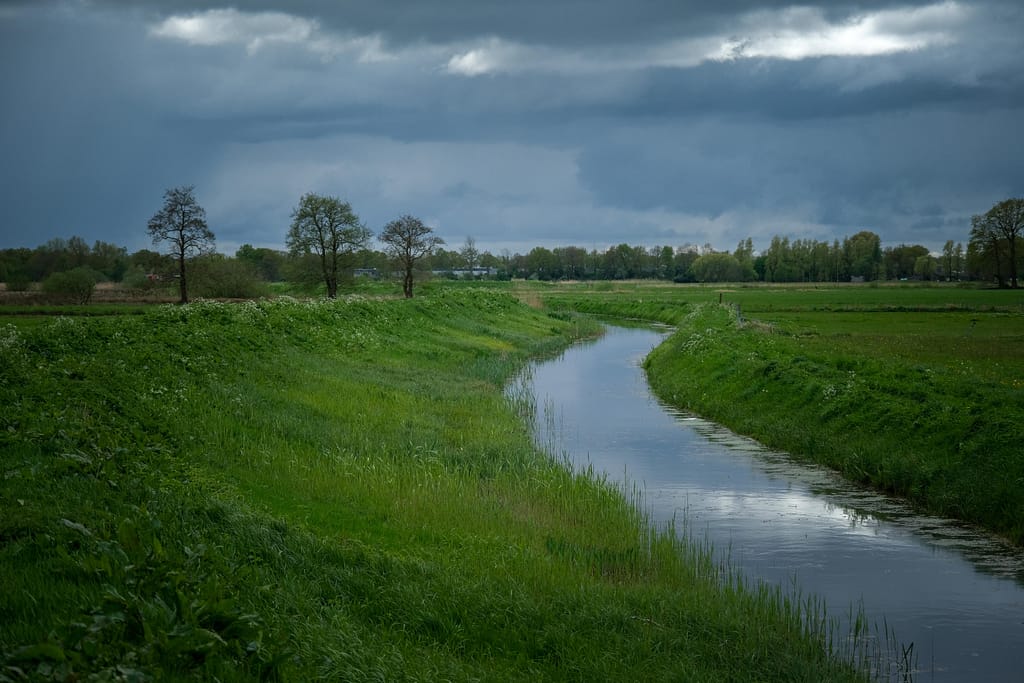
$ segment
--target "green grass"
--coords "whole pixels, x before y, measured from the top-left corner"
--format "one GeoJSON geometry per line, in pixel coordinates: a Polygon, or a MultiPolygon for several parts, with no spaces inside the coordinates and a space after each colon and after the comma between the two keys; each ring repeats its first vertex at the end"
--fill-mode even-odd
{"type": "Polygon", "coordinates": [[[772,315],[803,313],[818,314],[849,312],[895,312],[956,311],[1024,313],[1024,290],[993,290],[942,283],[859,285],[800,284],[794,285],[741,284],[683,285],[639,281],[633,282],[545,283],[514,283],[518,291],[531,294],[546,306],[558,310],[591,310],[604,315],[619,309],[627,316],[653,313],[646,318],[676,324],[686,313],[685,306],[704,303],[723,303],[739,307],[746,316],[761,318],[772,315]]]}
{"type": "Polygon", "coordinates": [[[132,679],[307,680],[858,680],[843,646],[836,644],[820,609],[765,588],[748,588],[670,530],[653,530],[630,498],[600,479],[570,471],[534,447],[525,418],[530,397],[507,398],[502,389],[528,358],[558,350],[575,337],[597,333],[588,320],[533,310],[503,293],[438,287],[413,300],[289,301],[154,307],[141,316],[62,318],[28,329],[0,325],[0,453],[0,680],[132,679]]]}
{"type": "Polygon", "coordinates": [[[143,315],[151,305],[135,304],[98,304],[76,305],[19,305],[5,304],[0,307],[0,326],[9,325],[23,329],[35,327],[49,323],[56,317],[143,315]]]}

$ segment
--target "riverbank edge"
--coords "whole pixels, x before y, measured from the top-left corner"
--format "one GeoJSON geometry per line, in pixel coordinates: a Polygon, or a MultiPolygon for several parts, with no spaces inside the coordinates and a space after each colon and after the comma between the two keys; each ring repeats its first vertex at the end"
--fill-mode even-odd
{"type": "Polygon", "coordinates": [[[701,303],[674,317],[678,330],[645,358],[644,367],[653,392],[670,406],[700,415],[773,448],[828,467],[852,481],[906,500],[924,512],[979,525],[1019,548],[1024,542],[1024,463],[1013,446],[1018,425],[1024,421],[1019,402],[1006,401],[999,391],[942,371],[893,359],[887,362],[835,355],[753,321],[740,320],[731,306],[701,303]]]}
{"type": "Polygon", "coordinates": [[[602,674],[717,680],[858,680],[849,669],[826,655],[821,631],[807,630],[806,611],[767,591],[749,591],[696,557],[685,563],[674,532],[651,532],[621,492],[588,476],[573,475],[531,446],[528,430],[501,393],[505,381],[532,356],[569,343],[586,327],[579,320],[533,312],[502,295],[469,292],[413,301],[171,306],[130,320],[62,320],[22,333],[7,327],[0,336],[4,463],[0,525],[0,576],[8,590],[0,603],[0,669],[5,677],[59,680],[83,673],[121,677],[256,679],[473,678],[591,680],[602,674]]]}

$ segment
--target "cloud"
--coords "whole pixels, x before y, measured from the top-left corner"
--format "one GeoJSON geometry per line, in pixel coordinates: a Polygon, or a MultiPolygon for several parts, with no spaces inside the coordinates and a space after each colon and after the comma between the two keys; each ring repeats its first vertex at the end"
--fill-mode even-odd
{"type": "Polygon", "coordinates": [[[744,59],[777,59],[794,61],[822,57],[870,57],[915,51],[952,44],[957,40],[957,29],[969,14],[969,9],[955,2],[948,1],[916,8],[878,11],[851,16],[839,21],[829,19],[822,8],[805,6],[756,11],[740,16],[730,33],[714,33],[658,42],[648,45],[626,45],[616,48],[598,47],[562,49],[522,44],[491,36],[453,54],[445,66],[449,73],[465,76],[476,76],[501,72],[546,71],[574,73],[655,68],[691,68],[710,61],[734,61],[744,59]]]}
{"type": "Polygon", "coordinates": [[[452,56],[449,60],[446,67],[449,73],[471,76],[475,76],[496,71],[502,68],[502,65],[509,65],[515,61],[515,52],[526,52],[518,47],[492,38],[486,44],[452,56]]]}
{"type": "Polygon", "coordinates": [[[486,74],[540,72],[567,74],[598,74],[603,72],[655,68],[692,68],[709,61],[733,61],[743,59],[799,60],[823,57],[857,57],[891,55],[955,43],[956,30],[969,14],[967,7],[948,1],[916,8],[880,10],[836,19],[829,18],[821,7],[800,7],[760,10],[742,14],[727,29],[646,43],[624,42],[585,46],[526,43],[493,34],[459,41],[422,40],[399,49],[386,47],[381,33],[345,34],[323,29],[320,20],[279,11],[248,12],[235,9],[210,9],[168,16],[150,27],[151,35],[197,46],[242,45],[250,55],[275,46],[300,48],[327,60],[349,53],[362,63],[403,59],[412,62],[432,61],[431,67],[453,75],[472,77],[486,74]]]}
{"type": "Polygon", "coordinates": [[[603,206],[688,213],[711,217],[721,227],[720,217],[743,216],[750,221],[744,228],[760,243],[772,233],[817,237],[828,229],[846,235],[863,228],[875,230],[886,240],[935,244],[934,227],[964,236],[970,223],[963,217],[990,205],[1001,196],[1017,196],[1024,180],[1017,157],[1024,152],[1024,142],[1003,136],[1019,111],[946,112],[923,109],[894,117],[889,113],[794,123],[737,120],[671,121],[624,126],[588,146],[579,158],[581,183],[603,206]]]}
{"type": "MultiPolygon", "coordinates": [[[[571,245],[602,250],[617,243],[652,246],[710,243],[731,248],[744,237],[753,237],[758,245],[767,244],[773,234],[785,233],[827,239],[832,233],[819,219],[820,206],[788,193],[773,203],[758,195],[712,207],[693,200],[696,194],[716,193],[715,186],[750,163],[734,154],[740,143],[714,169],[703,166],[715,151],[711,137],[702,145],[705,157],[688,161],[689,182],[666,162],[678,150],[669,147],[661,160],[609,155],[599,158],[575,147],[556,148],[521,142],[408,142],[380,136],[342,135],[314,139],[232,144],[200,185],[221,248],[230,252],[243,242],[267,246],[280,245],[289,222],[288,213],[304,191],[341,196],[373,231],[404,212],[420,216],[451,244],[459,244],[469,234],[485,249],[526,252],[535,246],[553,247],[571,245]],[[624,181],[634,174],[638,184],[664,180],[647,199],[663,196],[666,191],[680,198],[677,202],[633,201],[636,186],[624,181]],[[709,180],[698,188],[691,180],[702,176],[709,180]],[[609,183],[617,186],[621,194],[607,192],[609,183]],[[615,168],[602,175],[604,164],[615,164],[615,168]]],[[[742,181],[749,190],[781,169],[770,165],[742,181]]],[[[694,133],[693,140],[715,132],[709,127],[694,133]]],[[[647,149],[649,141],[642,134],[636,138],[647,149]]],[[[780,180],[763,192],[785,187],[780,180]]]]}
{"type": "Polygon", "coordinates": [[[918,8],[885,10],[854,16],[840,22],[830,22],[820,7],[792,7],[780,11],[758,12],[742,18],[738,36],[722,40],[718,53],[710,58],[725,60],[766,58],[771,59],[798,60],[821,57],[868,57],[921,50],[926,48],[947,45],[955,42],[956,31],[970,11],[956,2],[945,2],[918,8]]]}
{"type": "Polygon", "coordinates": [[[264,12],[243,12],[233,8],[200,11],[185,15],[171,15],[150,28],[151,35],[161,38],[181,41],[191,45],[202,46],[244,45],[248,53],[254,54],[265,48],[276,46],[299,47],[325,59],[332,59],[341,54],[355,54],[360,62],[376,62],[393,60],[395,56],[386,52],[379,36],[372,35],[345,37],[323,30],[319,21],[276,11],[264,12]]]}
{"type": "Polygon", "coordinates": [[[920,242],[937,249],[945,239],[964,239],[970,215],[1024,189],[1024,154],[1017,131],[1024,106],[1020,4],[867,0],[796,7],[786,0],[721,0],[703,3],[551,0],[494,1],[244,0],[216,10],[199,0],[52,0],[22,4],[0,24],[0,146],[10,163],[0,166],[0,203],[6,210],[0,245],[73,234],[145,247],[144,225],[166,187],[194,183],[225,251],[234,243],[283,244],[289,212],[304,191],[343,195],[373,228],[407,211],[434,223],[453,244],[472,234],[483,248],[578,245],[705,243],[730,248],[749,234],[759,245],[774,233],[829,239],[867,226],[891,241],[920,242]]]}

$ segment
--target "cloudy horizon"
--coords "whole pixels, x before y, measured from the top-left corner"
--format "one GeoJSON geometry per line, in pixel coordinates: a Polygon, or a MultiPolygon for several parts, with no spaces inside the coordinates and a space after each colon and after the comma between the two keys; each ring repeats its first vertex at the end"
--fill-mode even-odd
{"type": "Polygon", "coordinates": [[[830,3],[570,0],[499,3],[470,0],[367,2],[253,0],[225,5],[187,0],[46,0],[37,3],[0,0],[0,141],[6,154],[0,169],[0,248],[34,246],[75,235],[138,249],[151,247],[145,228],[167,188],[193,184],[221,252],[232,253],[243,243],[283,249],[291,211],[306,191],[339,196],[375,231],[400,214],[416,214],[453,246],[472,236],[481,250],[522,252],[534,247],[702,244],[730,250],[748,236],[763,250],[774,235],[830,241],[871,229],[888,245],[921,244],[937,252],[946,240],[967,243],[971,217],[1005,198],[1024,195],[1024,40],[1024,10],[1012,0],[830,3]]]}

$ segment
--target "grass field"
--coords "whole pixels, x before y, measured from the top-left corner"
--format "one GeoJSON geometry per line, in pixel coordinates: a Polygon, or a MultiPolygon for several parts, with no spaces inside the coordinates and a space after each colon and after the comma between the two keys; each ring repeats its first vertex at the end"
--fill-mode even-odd
{"type": "Polygon", "coordinates": [[[0,323],[0,510],[0,680],[502,680],[863,681],[812,601],[795,603],[767,589],[748,588],[668,530],[652,530],[629,498],[605,483],[569,470],[534,447],[524,418],[530,397],[506,398],[502,387],[528,358],[563,348],[572,338],[597,333],[590,320],[531,309],[504,293],[434,288],[414,300],[278,301],[153,307],[142,315],[61,317],[29,325],[0,323]]]}
{"type": "Polygon", "coordinates": [[[585,286],[550,288],[535,296],[554,308],[655,319],[679,325],[680,330],[650,356],[646,365],[651,386],[667,402],[717,421],[772,446],[833,467],[851,479],[906,498],[930,512],[981,524],[1019,544],[1024,542],[1024,343],[1024,291],[968,289],[949,286],[887,286],[703,288],[697,287],[661,288],[636,285],[588,292],[585,286]]]}

